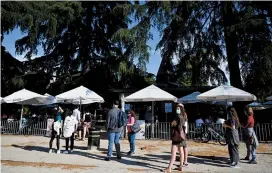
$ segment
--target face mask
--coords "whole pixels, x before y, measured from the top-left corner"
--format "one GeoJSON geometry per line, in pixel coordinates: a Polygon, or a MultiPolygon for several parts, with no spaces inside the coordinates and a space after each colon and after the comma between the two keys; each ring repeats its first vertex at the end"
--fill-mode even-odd
{"type": "Polygon", "coordinates": [[[176,113],[179,115],[181,113],[179,108],[178,110],[177,108],[176,113]]]}

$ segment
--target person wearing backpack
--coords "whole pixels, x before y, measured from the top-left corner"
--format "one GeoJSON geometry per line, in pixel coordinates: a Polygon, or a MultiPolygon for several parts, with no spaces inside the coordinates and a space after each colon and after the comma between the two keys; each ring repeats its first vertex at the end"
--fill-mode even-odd
{"type": "Polygon", "coordinates": [[[113,142],[115,145],[115,147],[117,155],[117,159],[121,159],[120,144],[120,140],[119,142],[120,136],[121,128],[126,125],[125,113],[118,108],[119,104],[119,101],[117,100],[113,102],[113,107],[108,113],[106,121],[106,128],[108,135],[108,151],[107,156],[105,159],[106,161],[110,161],[111,159],[113,147],[113,142]]]}
{"type": "Polygon", "coordinates": [[[132,130],[132,127],[134,124],[136,120],[135,119],[135,112],[132,110],[130,110],[128,116],[129,117],[128,120],[127,126],[128,136],[128,140],[130,144],[130,150],[127,154],[131,156],[135,154],[135,142],[136,132],[135,134],[132,130]]]}

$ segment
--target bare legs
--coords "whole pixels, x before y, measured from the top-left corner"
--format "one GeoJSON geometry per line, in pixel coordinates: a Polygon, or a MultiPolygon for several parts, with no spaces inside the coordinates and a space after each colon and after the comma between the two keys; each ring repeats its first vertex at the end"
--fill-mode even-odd
{"type": "Polygon", "coordinates": [[[180,156],[180,165],[179,170],[182,171],[183,162],[184,158],[183,147],[179,145],[172,145],[171,152],[171,158],[168,168],[167,167],[166,172],[171,172],[173,165],[176,159],[176,154],[177,150],[179,150],[180,156]]]}
{"type": "Polygon", "coordinates": [[[80,129],[78,132],[78,138],[79,140],[83,138],[81,137],[82,135],[81,136],[82,132],[80,129]]]}
{"type": "Polygon", "coordinates": [[[183,147],[184,155],[184,163],[187,164],[188,162],[188,148],[187,147],[183,147]]]}
{"type": "Polygon", "coordinates": [[[83,134],[82,139],[85,140],[87,131],[88,130],[88,126],[86,124],[83,128],[83,134]]]}

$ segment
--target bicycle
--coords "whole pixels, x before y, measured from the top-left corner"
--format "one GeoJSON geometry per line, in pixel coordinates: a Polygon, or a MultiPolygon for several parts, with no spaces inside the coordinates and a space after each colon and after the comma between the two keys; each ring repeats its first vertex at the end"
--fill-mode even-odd
{"type": "Polygon", "coordinates": [[[201,139],[203,143],[207,143],[212,139],[214,139],[222,145],[224,146],[227,145],[227,142],[223,132],[222,131],[218,132],[212,128],[210,127],[208,127],[206,131],[202,133],[201,138],[201,139]]]}

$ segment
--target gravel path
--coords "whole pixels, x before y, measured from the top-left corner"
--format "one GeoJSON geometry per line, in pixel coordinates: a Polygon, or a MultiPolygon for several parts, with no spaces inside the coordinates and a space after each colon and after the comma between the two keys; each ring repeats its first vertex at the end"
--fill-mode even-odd
{"type": "MultiPolygon", "coordinates": [[[[129,143],[125,140],[120,142],[124,156],[121,161],[114,158],[110,163],[103,160],[106,154],[107,142],[106,140],[101,140],[101,150],[86,150],[87,141],[75,141],[76,146],[73,154],[64,154],[48,153],[48,146],[49,138],[45,137],[27,136],[3,135],[1,137],[1,170],[6,173],[37,173],[35,172],[41,173],[56,172],[60,173],[69,172],[78,172],[83,173],[87,172],[106,173],[110,172],[111,173],[134,172],[161,172],[168,165],[170,158],[170,141],[136,141],[137,150],[137,155],[132,157],[125,156],[125,154],[129,149],[129,143]]],[[[237,169],[229,168],[228,163],[228,154],[226,146],[221,146],[216,143],[210,143],[206,144],[194,142],[189,142],[189,167],[184,169],[184,173],[198,173],[202,172],[217,173],[225,173],[230,172],[234,173],[238,172],[255,173],[271,173],[272,155],[272,144],[261,144],[258,150],[258,165],[250,165],[243,161],[241,161],[241,168],[237,169]]],[[[245,146],[242,142],[240,146],[240,156],[241,158],[245,157],[245,146]]],[[[62,149],[64,149],[65,140],[61,140],[62,149]]],[[[52,146],[55,147],[55,142],[52,146]]],[[[178,167],[178,162],[175,163],[178,167]]]]}

